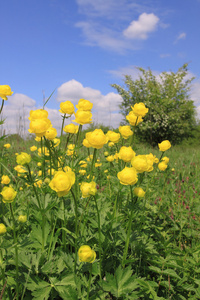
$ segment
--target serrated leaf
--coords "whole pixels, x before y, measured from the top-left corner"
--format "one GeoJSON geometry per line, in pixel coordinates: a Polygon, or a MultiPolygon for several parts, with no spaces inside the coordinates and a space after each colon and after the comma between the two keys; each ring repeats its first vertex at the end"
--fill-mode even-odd
{"type": "Polygon", "coordinates": [[[163,270],[162,274],[164,275],[168,275],[172,277],[174,277],[178,279],[181,279],[176,272],[172,269],[166,269],[168,270],[163,270]]]}
{"type": "Polygon", "coordinates": [[[52,287],[50,286],[46,286],[46,287],[38,289],[32,292],[32,296],[34,297],[33,300],[47,300],[49,299],[49,295],[52,287]]]}
{"type": "Polygon", "coordinates": [[[106,279],[102,284],[105,291],[108,291],[116,297],[121,297],[126,295],[126,294],[131,292],[135,290],[138,286],[138,285],[135,279],[132,275],[132,271],[130,266],[123,270],[121,266],[119,266],[116,271],[114,275],[107,273],[106,275],[106,279]]]}

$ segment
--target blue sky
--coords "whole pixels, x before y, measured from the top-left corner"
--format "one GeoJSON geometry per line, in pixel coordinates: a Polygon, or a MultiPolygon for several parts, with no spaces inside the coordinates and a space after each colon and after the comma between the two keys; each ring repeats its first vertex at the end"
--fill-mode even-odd
{"type": "Polygon", "coordinates": [[[94,102],[94,121],[115,127],[119,125],[121,117],[117,110],[121,99],[111,84],[115,83],[123,85],[123,74],[129,74],[136,78],[138,73],[136,67],[151,68],[157,75],[164,71],[176,71],[185,63],[189,63],[189,74],[196,77],[191,94],[200,116],[200,62],[199,58],[200,40],[199,30],[200,26],[200,0],[116,0],[17,0],[0,1],[1,16],[0,21],[1,49],[0,62],[1,69],[0,84],[9,84],[14,92],[6,103],[4,114],[7,118],[6,132],[15,131],[22,108],[26,126],[28,128],[28,116],[30,109],[42,108],[43,97],[48,97],[55,88],[57,89],[47,106],[49,117],[55,127],[59,128],[61,121],[58,110],[61,101],[71,100],[76,105],[81,97],[94,102]]]}

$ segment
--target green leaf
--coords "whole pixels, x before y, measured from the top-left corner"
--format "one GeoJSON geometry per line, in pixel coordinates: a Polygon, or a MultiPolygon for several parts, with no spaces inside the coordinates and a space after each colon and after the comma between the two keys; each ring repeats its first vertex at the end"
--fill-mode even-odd
{"type": "Polygon", "coordinates": [[[116,297],[120,297],[124,296],[128,293],[129,293],[133,291],[138,287],[138,283],[136,281],[134,276],[132,276],[132,271],[130,266],[124,269],[123,270],[121,266],[119,266],[116,271],[114,275],[114,277],[112,274],[106,273],[106,280],[102,283],[103,287],[104,290],[109,292],[115,296],[116,297]]]}
{"type": "Polygon", "coordinates": [[[51,286],[44,286],[46,287],[36,289],[33,293],[32,291],[33,298],[34,296],[33,300],[47,300],[49,299],[49,295],[52,288],[51,286]]]}
{"type": "Polygon", "coordinates": [[[178,279],[181,279],[176,272],[172,269],[166,269],[168,270],[163,270],[162,274],[165,275],[163,274],[168,275],[170,275],[168,276],[174,277],[178,279]]]}

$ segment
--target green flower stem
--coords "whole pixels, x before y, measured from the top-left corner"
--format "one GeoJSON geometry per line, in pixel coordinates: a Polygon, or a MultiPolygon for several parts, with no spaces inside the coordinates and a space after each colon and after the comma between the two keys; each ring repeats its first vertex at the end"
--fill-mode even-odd
{"type": "Polygon", "coordinates": [[[77,235],[79,235],[80,227],[81,222],[84,214],[85,214],[89,203],[91,199],[91,198],[90,196],[86,204],[82,213],[80,217],[77,231],[77,235]]]}
{"type": "MultiPolygon", "coordinates": [[[[152,173],[153,173],[151,180],[148,181],[148,186],[147,184],[146,192],[148,192],[149,188],[149,186],[153,186],[153,183],[155,182],[153,182],[155,178],[156,172],[158,168],[158,164],[156,164],[156,166],[153,171],[152,173]]],[[[163,151],[160,157],[159,162],[160,162],[164,154],[164,153],[163,151]]],[[[145,195],[146,197],[146,194],[145,195]]]]}
{"type": "Polygon", "coordinates": [[[90,269],[89,273],[90,271],[89,275],[89,279],[87,293],[87,300],[89,300],[89,294],[91,285],[92,273],[92,263],[90,263],[90,269]]]}
{"type": "Polygon", "coordinates": [[[131,212],[129,218],[127,234],[125,245],[122,261],[122,265],[123,269],[125,267],[125,263],[127,256],[130,239],[131,229],[132,222],[134,211],[134,205],[135,205],[137,201],[137,197],[135,197],[135,201],[133,201],[134,199],[133,195],[132,186],[130,185],[131,200],[133,205],[132,204],[131,212]]]}
{"type": "Polygon", "coordinates": [[[30,168],[28,164],[26,164],[27,170],[28,168],[29,178],[30,180],[35,194],[37,201],[39,207],[42,212],[42,209],[39,197],[37,191],[35,187],[34,182],[32,178],[31,172],[30,168]]]}
{"type": "Polygon", "coordinates": [[[76,143],[77,147],[79,147],[80,139],[80,135],[82,131],[82,126],[84,125],[79,125],[78,133],[77,134],[76,143]]]}
{"type": "Polygon", "coordinates": [[[33,188],[37,201],[42,217],[42,251],[44,251],[44,246],[45,230],[45,216],[44,211],[41,205],[39,197],[31,175],[31,171],[29,166],[27,163],[26,165],[28,169],[29,174],[29,178],[31,182],[33,188]]]}
{"type": "MultiPolygon", "coordinates": [[[[3,255],[1,246],[2,244],[2,237],[0,237],[0,268],[2,276],[2,283],[3,281],[2,287],[3,285],[3,288],[6,283],[5,277],[5,273],[3,265],[3,255]]],[[[5,295],[3,291],[3,294],[0,294],[0,300],[2,295],[2,299],[5,299],[5,295]]]]}
{"type": "Polygon", "coordinates": [[[64,114],[62,123],[61,132],[61,139],[63,134],[64,123],[66,116],[66,114],[64,114]]]}
{"type": "Polygon", "coordinates": [[[41,148],[41,154],[44,159],[43,158],[42,167],[42,178],[45,178],[45,160],[43,150],[43,139],[41,136],[41,143],[40,141],[41,146],[40,144],[41,148]]]}
{"type": "Polygon", "coordinates": [[[2,102],[0,110],[0,115],[3,109],[4,104],[4,100],[2,98],[2,102]]]}
{"type": "MultiPolygon", "coordinates": [[[[64,228],[66,227],[66,223],[65,208],[65,201],[64,197],[62,197],[61,206],[62,211],[63,209],[63,214],[62,227],[64,228]]],[[[63,250],[66,251],[66,233],[63,229],[62,231],[62,236],[63,250]]]]}
{"type": "Polygon", "coordinates": [[[137,116],[135,124],[133,127],[133,135],[131,136],[130,143],[131,148],[133,144],[134,144],[135,136],[135,129],[137,124],[138,118],[137,116]]]}
{"type": "Polygon", "coordinates": [[[13,232],[14,236],[15,252],[15,258],[16,274],[16,299],[18,300],[19,298],[19,279],[18,262],[18,247],[17,242],[18,244],[17,237],[15,223],[14,213],[13,212],[12,205],[13,204],[9,203],[11,215],[13,222],[13,232]]]}
{"type": "Polygon", "coordinates": [[[98,149],[94,148],[93,157],[91,165],[90,179],[91,180],[92,180],[93,168],[94,164],[96,160],[96,154],[97,150],[98,149]]]}
{"type": "Polygon", "coordinates": [[[98,223],[98,227],[99,241],[99,270],[100,278],[100,282],[102,282],[101,267],[102,263],[101,252],[101,228],[100,219],[100,215],[99,211],[96,197],[94,196],[95,203],[97,212],[98,223]]]}
{"type": "Polygon", "coordinates": [[[67,147],[68,144],[71,136],[71,134],[69,132],[65,146],[64,151],[66,151],[67,147]]]}
{"type": "Polygon", "coordinates": [[[75,195],[72,189],[70,190],[74,201],[75,213],[75,232],[76,236],[75,243],[75,254],[74,269],[74,275],[76,272],[77,256],[77,247],[78,231],[78,211],[77,200],[75,195]]]}

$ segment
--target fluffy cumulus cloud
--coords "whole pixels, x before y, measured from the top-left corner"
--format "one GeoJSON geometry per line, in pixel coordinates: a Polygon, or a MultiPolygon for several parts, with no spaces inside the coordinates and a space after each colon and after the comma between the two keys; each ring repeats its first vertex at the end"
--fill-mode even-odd
{"type": "Polygon", "coordinates": [[[133,1],[127,0],[109,0],[105,1],[101,0],[76,0],[78,5],[80,16],[81,14],[81,20],[74,25],[81,30],[85,45],[96,46],[123,54],[128,50],[136,50],[141,48],[141,41],[146,40],[151,32],[155,31],[159,22],[160,27],[164,29],[168,26],[161,21],[160,22],[158,17],[152,12],[155,11],[155,5],[149,1],[148,5],[138,0],[133,1]]]}
{"type": "Polygon", "coordinates": [[[3,130],[6,134],[19,133],[20,135],[24,135],[28,129],[28,120],[29,112],[31,109],[35,109],[36,101],[26,95],[17,93],[9,97],[8,96],[8,101],[5,102],[5,105],[3,111],[3,119],[6,119],[4,125],[2,126],[3,130]]]}
{"type": "Polygon", "coordinates": [[[152,14],[142,13],[139,17],[137,21],[132,21],[130,25],[125,29],[123,33],[127,38],[134,39],[140,39],[144,40],[148,38],[148,34],[156,30],[159,19],[155,14],[151,13],[152,14]]]}
{"type": "MultiPolygon", "coordinates": [[[[93,103],[93,107],[92,111],[93,117],[93,122],[97,124],[103,124],[106,126],[110,126],[114,128],[118,127],[120,123],[122,118],[119,112],[119,105],[122,100],[121,96],[113,92],[108,93],[104,95],[98,90],[94,89],[90,87],[85,87],[79,82],[74,79],[64,83],[58,88],[57,93],[57,102],[63,102],[70,99],[74,105],[78,104],[79,99],[83,98],[89,100],[93,103]]],[[[5,101],[5,105],[3,109],[3,113],[2,118],[5,119],[5,123],[0,128],[2,134],[10,134],[17,133],[22,136],[27,136],[30,122],[29,120],[30,110],[34,110],[42,108],[37,106],[36,101],[32,99],[28,96],[23,94],[15,94],[12,96],[8,97],[8,101],[5,101]]],[[[59,111],[59,104],[57,109],[48,108],[48,103],[45,108],[48,112],[48,117],[53,125],[57,130],[59,136],[60,134],[62,122],[61,114],[59,111]]],[[[72,115],[66,122],[67,125],[76,118],[72,115]]]]}
{"type": "MultiPolygon", "coordinates": [[[[12,96],[8,97],[8,101],[5,102],[5,105],[3,109],[3,114],[2,118],[6,120],[5,121],[3,125],[0,129],[2,134],[12,134],[17,133],[22,136],[26,136],[29,134],[28,131],[29,126],[30,122],[29,120],[30,110],[34,110],[42,108],[36,106],[36,101],[26,95],[17,93],[12,96]]],[[[59,130],[60,130],[61,126],[62,119],[61,118],[61,114],[55,109],[46,108],[49,114],[49,118],[51,121],[53,126],[59,130]]]]}
{"type": "Polygon", "coordinates": [[[57,99],[59,102],[63,102],[67,100],[71,100],[74,105],[78,104],[79,99],[83,98],[88,100],[93,103],[93,111],[92,109],[93,117],[93,121],[96,123],[101,123],[111,126],[115,128],[119,125],[121,120],[118,113],[119,109],[119,105],[122,100],[121,96],[113,92],[111,92],[105,95],[101,94],[100,90],[93,89],[90,87],[85,87],[79,82],[74,79],[62,84],[57,91],[57,99]]]}
{"type": "Polygon", "coordinates": [[[177,39],[180,40],[181,39],[185,39],[186,37],[186,33],[184,32],[182,33],[180,33],[177,39]]]}

